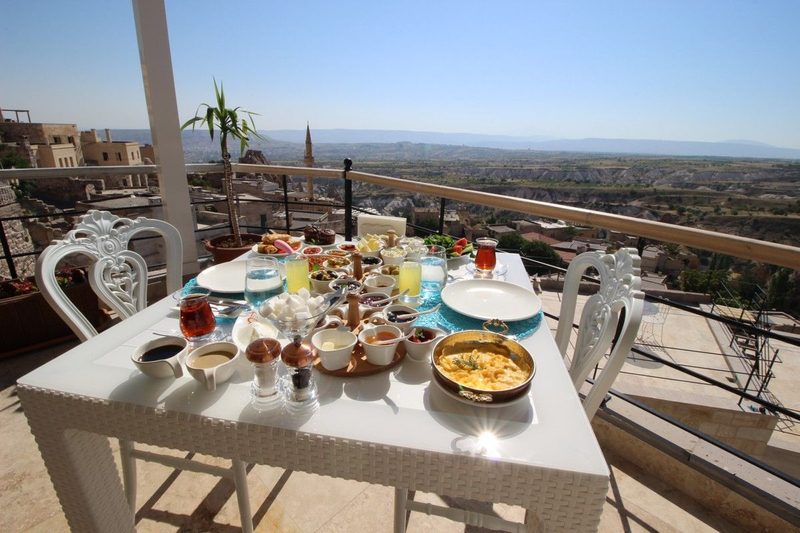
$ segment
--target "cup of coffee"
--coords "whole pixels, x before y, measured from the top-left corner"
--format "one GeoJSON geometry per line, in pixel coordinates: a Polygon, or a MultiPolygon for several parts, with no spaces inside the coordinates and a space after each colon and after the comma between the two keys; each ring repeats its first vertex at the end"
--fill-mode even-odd
{"type": "Polygon", "coordinates": [[[132,361],[142,373],[155,378],[181,377],[183,373],[180,359],[184,357],[188,349],[188,343],[185,338],[174,336],[163,336],[145,343],[135,349],[131,355],[132,361]]]}
{"type": "Polygon", "coordinates": [[[213,342],[202,346],[189,353],[186,360],[186,367],[189,374],[196,380],[205,385],[208,391],[215,391],[217,384],[226,382],[232,375],[242,353],[237,346],[230,342],[213,342]]]}

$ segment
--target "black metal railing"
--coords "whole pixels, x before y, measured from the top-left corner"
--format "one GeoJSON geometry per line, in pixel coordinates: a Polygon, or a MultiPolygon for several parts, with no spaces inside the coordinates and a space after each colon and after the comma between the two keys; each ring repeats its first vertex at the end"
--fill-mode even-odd
{"type": "MultiPolygon", "coordinates": [[[[740,401],[747,400],[761,407],[764,412],[769,411],[795,421],[800,420],[798,412],[764,398],[764,383],[754,394],[735,386],[709,377],[686,366],[659,356],[654,353],[635,347],[631,350],[637,355],[671,368],[693,379],[727,392],[738,397],[740,401]]],[[[280,206],[285,218],[282,230],[291,231],[290,216],[293,208],[298,210],[310,206],[322,206],[334,209],[344,209],[344,232],[347,239],[353,238],[354,214],[368,211],[353,204],[353,184],[348,175],[352,168],[352,161],[346,160],[341,174],[344,190],[344,203],[298,201],[289,198],[288,187],[283,186],[283,199],[248,199],[241,202],[258,202],[280,206]]],[[[656,295],[646,294],[647,301],[668,306],[758,336],[763,339],[772,339],[794,346],[800,346],[800,340],[792,336],[784,335],[764,326],[762,322],[751,323],[710,312],[656,295]]],[[[78,216],[86,211],[68,210],[63,212],[38,215],[25,215],[10,217],[0,217],[0,242],[3,254],[0,258],[6,262],[12,277],[16,277],[15,258],[39,255],[40,251],[12,253],[5,233],[4,222],[34,218],[43,219],[78,216]]],[[[443,197],[437,199],[439,215],[434,228],[409,222],[408,227],[418,234],[444,233],[447,229],[445,222],[448,200],[443,197]]],[[[554,265],[545,258],[530,257],[520,254],[524,264],[529,270],[540,269],[555,273],[564,274],[566,269],[559,265],[554,265]]],[[[712,444],[722,444],[725,450],[757,466],[761,466],[759,461],[753,462],[753,458],[700,432],[681,423],[676,423],[680,428],[688,430],[712,444]]],[[[198,236],[206,232],[229,228],[228,224],[222,223],[206,228],[194,230],[198,236]]],[[[243,225],[245,229],[257,229],[263,232],[278,228],[269,227],[263,220],[261,226],[243,225]]],[[[142,207],[120,207],[106,210],[113,212],[141,211],[142,207]]],[[[221,199],[205,199],[192,202],[192,205],[218,203],[221,199]]],[[[773,359],[760,371],[768,374],[772,372],[773,359]]],[[[797,485],[797,480],[782,474],[780,478],[797,485]]],[[[584,280],[599,283],[597,279],[584,274],[584,280]]],[[[659,418],[669,421],[678,422],[660,413],[659,418]]],[[[143,207],[148,209],[160,207],[161,203],[143,207]]],[[[558,320],[559,316],[545,313],[548,317],[558,320]]],[[[153,236],[134,239],[141,240],[160,237],[153,236]]],[[[631,400],[623,395],[613,392],[618,397],[631,400]]],[[[765,467],[765,472],[773,472],[765,467]]],[[[632,402],[638,405],[642,402],[632,402]]]]}

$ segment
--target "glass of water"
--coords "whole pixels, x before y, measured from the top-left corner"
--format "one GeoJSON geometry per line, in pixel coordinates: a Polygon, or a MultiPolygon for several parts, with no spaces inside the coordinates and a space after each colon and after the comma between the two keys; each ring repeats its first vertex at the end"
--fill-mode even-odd
{"type": "Polygon", "coordinates": [[[447,277],[447,267],[446,250],[443,246],[437,245],[429,246],[426,254],[419,259],[422,269],[421,275],[422,279],[422,290],[425,296],[430,296],[441,291],[445,285],[447,277]]]}
{"type": "Polygon", "coordinates": [[[246,260],[245,300],[256,310],[268,299],[279,294],[283,291],[283,283],[281,277],[277,260],[275,258],[259,257],[253,257],[246,260]]]}

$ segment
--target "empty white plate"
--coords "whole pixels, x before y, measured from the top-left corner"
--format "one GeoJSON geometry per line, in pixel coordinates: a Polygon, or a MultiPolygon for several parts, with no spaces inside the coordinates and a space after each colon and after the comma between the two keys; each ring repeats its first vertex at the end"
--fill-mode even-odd
{"type": "Polygon", "coordinates": [[[202,287],[209,288],[212,292],[221,293],[243,293],[245,289],[246,261],[241,260],[228,262],[213,266],[202,271],[197,277],[197,284],[202,287]]]}
{"type": "Polygon", "coordinates": [[[515,284],[503,281],[486,279],[475,279],[456,282],[444,288],[441,295],[443,303],[455,311],[466,316],[483,320],[498,319],[508,322],[527,319],[535,315],[541,310],[542,304],[538,296],[532,291],[515,284]]]}

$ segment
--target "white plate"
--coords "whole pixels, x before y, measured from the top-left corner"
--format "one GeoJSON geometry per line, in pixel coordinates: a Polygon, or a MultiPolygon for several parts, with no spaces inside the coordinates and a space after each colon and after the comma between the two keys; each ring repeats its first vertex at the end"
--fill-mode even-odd
{"type": "Polygon", "coordinates": [[[209,288],[212,292],[221,293],[243,293],[245,289],[246,261],[232,261],[213,266],[201,272],[197,277],[197,284],[202,287],[209,288]]]}
{"type": "Polygon", "coordinates": [[[515,284],[503,281],[487,279],[473,279],[460,281],[447,286],[441,293],[442,301],[449,307],[455,311],[466,316],[483,320],[498,319],[508,322],[526,319],[535,315],[541,310],[542,304],[539,298],[533,291],[527,290],[515,284]]]}
{"type": "MultiPolygon", "coordinates": [[[[289,254],[285,253],[285,252],[277,254],[265,254],[258,252],[258,243],[251,248],[252,251],[260,256],[264,257],[283,258],[284,258],[291,254],[289,254]]],[[[301,247],[297,250],[302,250],[303,246],[301,244],[301,247]]]]}
{"type": "Polygon", "coordinates": [[[530,391],[530,383],[525,393],[509,401],[494,403],[476,402],[460,396],[447,389],[435,378],[430,380],[447,396],[459,402],[476,407],[487,408],[502,408],[516,404],[523,400],[528,400],[530,391]]]}
{"type": "Polygon", "coordinates": [[[344,236],[342,235],[336,234],[334,243],[329,245],[313,244],[306,244],[304,236],[298,237],[303,244],[303,246],[319,246],[324,249],[332,249],[341,244],[345,241],[344,236]]]}
{"type": "MultiPolygon", "coordinates": [[[[254,340],[264,337],[277,338],[280,336],[278,330],[273,324],[266,320],[261,318],[255,311],[248,313],[242,313],[235,322],[231,332],[232,341],[244,352],[248,345],[254,340]]],[[[286,341],[285,337],[280,337],[280,341],[286,341]]]]}

